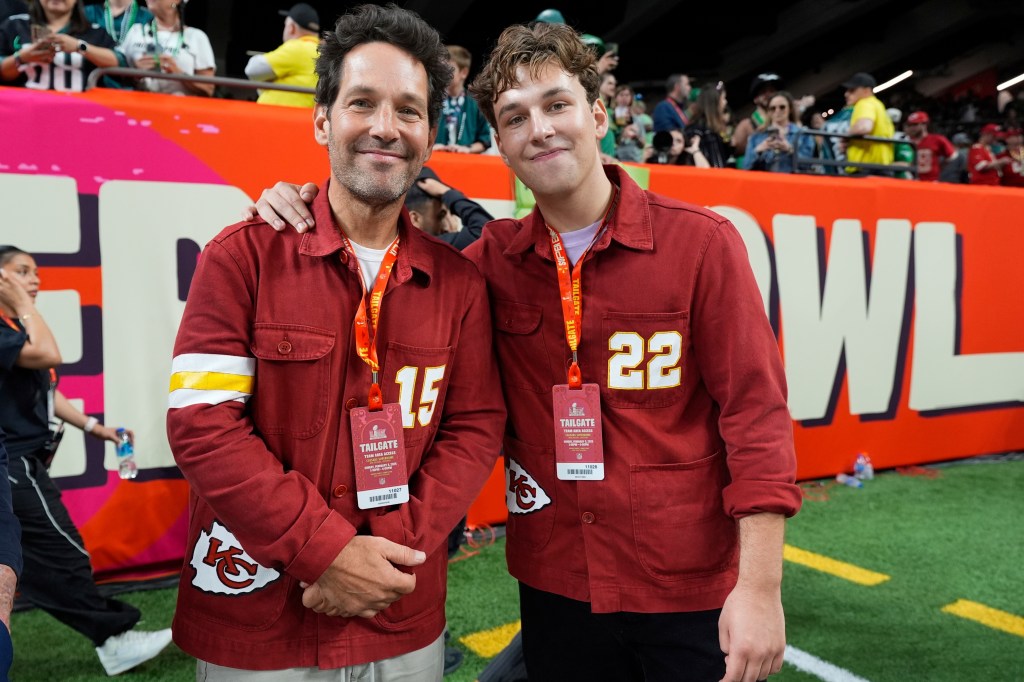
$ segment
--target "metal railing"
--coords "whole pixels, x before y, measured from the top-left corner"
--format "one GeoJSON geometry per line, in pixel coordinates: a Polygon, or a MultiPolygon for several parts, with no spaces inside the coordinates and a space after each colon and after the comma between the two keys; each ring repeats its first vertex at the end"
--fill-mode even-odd
{"type": "Polygon", "coordinates": [[[248,90],[277,90],[309,94],[315,94],[315,88],[244,79],[213,76],[203,76],[184,74],[171,74],[158,71],[118,67],[96,69],[91,72],[87,80],[86,90],[91,89],[97,86],[103,76],[116,77],[139,78],[149,78],[210,84],[227,88],[234,88],[248,90]]]}
{"type": "Polygon", "coordinates": [[[899,178],[909,176],[913,179],[918,179],[917,144],[908,138],[892,138],[825,131],[816,129],[802,128],[795,133],[794,149],[798,147],[796,142],[804,135],[825,138],[824,142],[831,148],[833,138],[852,139],[891,144],[894,148],[898,145],[905,145],[912,150],[911,160],[907,163],[881,164],[851,161],[842,159],[800,156],[794,152],[794,174],[819,174],[858,177],[856,173],[851,174],[845,169],[852,168],[858,171],[866,171],[870,174],[899,178]]]}

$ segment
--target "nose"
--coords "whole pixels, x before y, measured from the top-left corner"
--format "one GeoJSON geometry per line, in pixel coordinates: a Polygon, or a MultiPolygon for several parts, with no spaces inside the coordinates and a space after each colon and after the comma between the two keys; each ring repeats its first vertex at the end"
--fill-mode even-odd
{"type": "Polygon", "coordinates": [[[397,115],[395,111],[392,107],[385,105],[378,106],[373,118],[370,133],[373,137],[389,142],[398,138],[397,125],[397,115]]]}
{"type": "Polygon", "coordinates": [[[550,120],[546,115],[540,112],[535,112],[530,116],[531,138],[538,141],[543,140],[554,135],[554,130],[550,120]]]}

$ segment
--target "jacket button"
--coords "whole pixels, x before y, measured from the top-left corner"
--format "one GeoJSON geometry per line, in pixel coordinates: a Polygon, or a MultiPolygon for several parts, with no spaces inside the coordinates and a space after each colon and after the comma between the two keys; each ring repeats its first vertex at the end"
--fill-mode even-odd
{"type": "Polygon", "coordinates": [[[584,512],[581,518],[584,523],[588,524],[592,524],[595,520],[595,515],[590,512],[584,512]]]}
{"type": "Polygon", "coordinates": [[[507,327],[511,327],[513,323],[512,319],[510,318],[509,318],[505,320],[505,326],[507,327]]]}
{"type": "Polygon", "coordinates": [[[358,400],[355,398],[349,398],[345,403],[345,410],[352,410],[358,406],[358,400]]]}
{"type": "Polygon", "coordinates": [[[280,354],[289,354],[292,350],[292,344],[288,341],[282,341],[278,344],[277,349],[280,354]]]}
{"type": "Polygon", "coordinates": [[[341,484],[335,487],[333,491],[333,495],[338,498],[343,497],[348,491],[347,485],[341,484]]]}
{"type": "Polygon", "coordinates": [[[349,256],[347,252],[348,251],[342,250],[340,253],[340,259],[343,264],[347,264],[349,260],[349,256]]]}

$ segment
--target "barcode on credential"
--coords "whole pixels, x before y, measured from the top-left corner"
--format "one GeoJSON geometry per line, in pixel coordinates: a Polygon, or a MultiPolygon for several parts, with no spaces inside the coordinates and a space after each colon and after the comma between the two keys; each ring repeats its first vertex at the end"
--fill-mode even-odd
{"type": "Polygon", "coordinates": [[[387,493],[389,494],[373,495],[368,498],[370,503],[377,502],[386,500],[397,499],[398,497],[398,493],[387,493]]]}
{"type": "Polygon", "coordinates": [[[594,468],[590,468],[586,469],[567,469],[567,475],[590,475],[594,474],[594,468]]]}

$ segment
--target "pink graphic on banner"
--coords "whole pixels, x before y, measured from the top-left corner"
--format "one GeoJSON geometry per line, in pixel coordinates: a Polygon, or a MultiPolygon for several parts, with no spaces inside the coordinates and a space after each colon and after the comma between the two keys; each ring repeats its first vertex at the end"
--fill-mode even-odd
{"type": "Polygon", "coordinates": [[[72,177],[77,181],[79,193],[97,195],[100,183],[111,180],[133,180],[225,184],[224,180],[201,160],[161,135],[145,121],[139,121],[125,114],[83,99],[47,92],[37,92],[25,89],[5,88],[0,94],[0,117],[7,131],[32,128],[54,132],[45,136],[5,134],[0,150],[0,172],[55,174],[72,177]]]}

